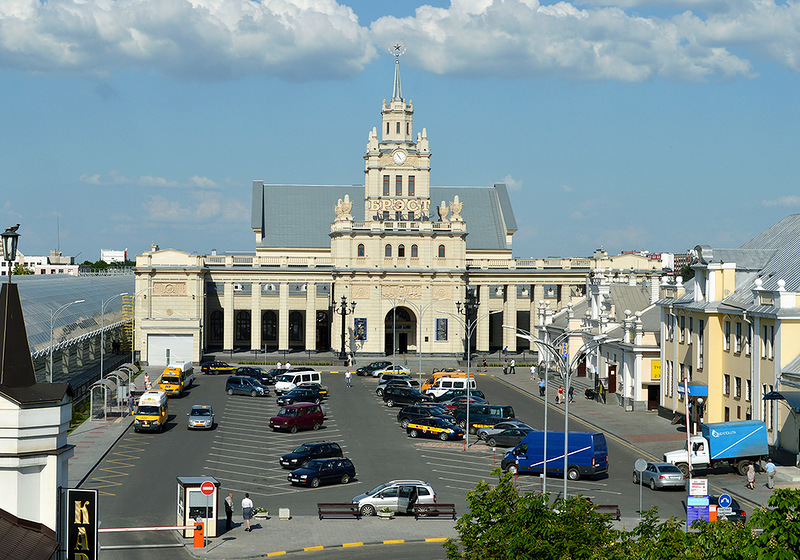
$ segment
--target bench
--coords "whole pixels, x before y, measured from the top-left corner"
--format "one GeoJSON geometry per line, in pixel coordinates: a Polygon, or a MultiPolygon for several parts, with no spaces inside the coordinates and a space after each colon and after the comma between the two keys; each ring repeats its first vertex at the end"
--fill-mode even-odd
{"type": "Polygon", "coordinates": [[[607,515],[613,519],[620,520],[621,514],[620,509],[618,505],[594,505],[594,509],[599,513],[607,515]]]}
{"type": "Polygon", "coordinates": [[[319,519],[322,520],[324,516],[354,516],[358,519],[362,518],[358,503],[317,503],[319,519]]]}
{"type": "Polygon", "coordinates": [[[415,504],[413,507],[413,512],[415,519],[419,519],[421,517],[428,517],[444,515],[445,516],[451,516],[454,521],[456,518],[455,504],[445,503],[435,503],[433,504],[415,504]]]}

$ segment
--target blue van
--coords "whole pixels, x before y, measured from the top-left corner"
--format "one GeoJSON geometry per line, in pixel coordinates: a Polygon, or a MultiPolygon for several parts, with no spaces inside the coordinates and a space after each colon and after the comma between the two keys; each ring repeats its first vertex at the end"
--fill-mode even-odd
{"type": "MultiPolygon", "coordinates": [[[[594,476],[608,471],[608,450],[604,433],[569,432],[568,447],[567,475],[570,480],[577,480],[583,476],[594,476]]],[[[543,473],[544,453],[544,431],[532,431],[517,446],[506,454],[501,463],[501,470],[521,474],[525,473],[538,474],[543,473]]],[[[564,474],[564,432],[547,431],[547,474],[564,474]]]]}

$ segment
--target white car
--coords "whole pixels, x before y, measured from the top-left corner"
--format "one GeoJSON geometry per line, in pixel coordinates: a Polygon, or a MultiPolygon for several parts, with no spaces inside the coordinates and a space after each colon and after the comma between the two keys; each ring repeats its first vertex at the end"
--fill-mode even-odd
{"type": "Polygon", "coordinates": [[[477,433],[479,440],[483,440],[485,441],[490,437],[510,428],[526,428],[533,429],[522,421],[516,420],[505,420],[492,426],[478,429],[477,433]]]}
{"type": "Polygon", "coordinates": [[[387,373],[397,374],[401,374],[410,375],[411,371],[407,367],[399,365],[391,365],[384,368],[372,371],[372,377],[379,377],[383,374],[389,374],[387,373]]]}
{"type": "Polygon", "coordinates": [[[388,508],[392,511],[405,513],[409,512],[410,500],[415,497],[414,503],[421,504],[434,504],[436,500],[435,492],[429,483],[419,480],[393,480],[377,487],[368,492],[354,497],[351,501],[358,504],[362,516],[374,516],[376,512],[384,508],[388,508]]]}

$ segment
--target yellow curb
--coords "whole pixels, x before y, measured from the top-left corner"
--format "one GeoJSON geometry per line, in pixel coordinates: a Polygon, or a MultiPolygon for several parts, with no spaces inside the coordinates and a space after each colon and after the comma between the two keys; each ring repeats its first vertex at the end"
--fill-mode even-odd
{"type": "Polygon", "coordinates": [[[362,542],[355,542],[351,543],[343,543],[342,546],[345,547],[349,547],[362,546],[365,544],[362,542]]]}
{"type": "Polygon", "coordinates": [[[385,544],[396,544],[403,543],[406,541],[403,539],[399,539],[397,540],[386,540],[382,541],[384,545],[385,544]]]}
{"type": "Polygon", "coordinates": [[[303,549],[304,551],[323,550],[324,547],[322,546],[314,546],[312,547],[306,547],[303,549]]]}
{"type": "Polygon", "coordinates": [[[283,555],[287,554],[287,552],[285,551],[277,551],[279,552],[275,552],[267,553],[266,556],[269,557],[283,555]]]}
{"type": "Polygon", "coordinates": [[[447,538],[427,538],[426,537],[425,542],[443,542],[447,540],[447,538]]]}

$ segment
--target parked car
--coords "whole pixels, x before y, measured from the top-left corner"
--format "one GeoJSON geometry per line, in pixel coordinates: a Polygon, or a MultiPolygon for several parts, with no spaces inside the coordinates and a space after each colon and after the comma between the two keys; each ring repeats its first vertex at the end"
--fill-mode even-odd
{"type": "Polygon", "coordinates": [[[437,438],[443,441],[451,439],[463,439],[464,435],[464,430],[453,423],[437,417],[431,418],[422,418],[409,423],[406,428],[407,435],[412,438],[425,437],[437,438]]]}
{"type": "Polygon", "coordinates": [[[379,509],[387,508],[395,512],[408,513],[411,499],[416,496],[415,504],[432,504],[436,502],[436,495],[431,485],[421,480],[394,480],[377,486],[368,492],[354,497],[350,502],[357,503],[363,516],[374,516],[379,509]]]}
{"type": "MultiPolygon", "coordinates": [[[[440,402],[449,400],[458,397],[466,395],[467,389],[451,389],[440,395],[434,397],[434,402],[440,402]]],[[[486,400],[485,394],[480,390],[474,389],[470,389],[470,396],[477,397],[486,400]]]]}
{"type": "Polygon", "coordinates": [[[393,365],[391,364],[381,369],[376,369],[371,372],[372,377],[379,377],[383,374],[401,374],[410,375],[411,371],[404,366],[398,365],[393,365]]]}
{"type": "Polygon", "coordinates": [[[356,375],[361,376],[372,376],[372,372],[376,370],[382,369],[386,367],[391,365],[391,361],[377,361],[369,364],[365,366],[361,367],[356,370],[356,375]]]}
{"type": "MultiPolygon", "coordinates": [[[[439,404],[449,409],[456,409],[458,408],[465,409],[468,396],[464,395],[462,396],[454,397],[448,400],[439,401],[439,404]]],[[[469,396],[469,403],[472,405],[481,405],[490,404],[486,400],[476,396],[469,396]]]]}
{"type": "Polygon", "coordinates": [[[231,376],[227,379],[225,392],[229,395],[240,394],[254,396],[269,396],[270,392],[269,388],[250,377],[231,376]]]}
{"type": "Polygon", "coordinates": [[[286,373],[284,369],[271,368],[266,371],[266,374],[270,377],[269,384],[274,384],[279,376],[284,373],[286,373]]]}
{"type": "Polygon", "coordinates": [[[293,469],[304,465],[309,461],[313,459],[319,459],[339,457],[343,457],[343,453],[341,448],[338,443],[332,442],[311,442],[302,444],[292,452],[284,455],[280,458],[279,462],[282,467],[293,469]]]}
{"type": "Polygon", "coordinates": [[[334,458],[332,459],[314,459],[310,461],[304,466],[292,471],[287,478],[291,484],[309,486],[314,488],[318,487],[322,484],[326,484],[339,482],[346,485],[356,474],[355,468],[352,462],[349,458],[334,458]]]}
{"type": "Polygon", "coordinates": [[[438,417],[450,422],[455,422],[454,416],[450,415],[446,409],[436,406],[430,406],[410,405],[404,407],[398,412],[397,419],[403,429],[407,427],[409,423],[425,418],[438,417]]]}
{"type": "Polygon", "coordinates": [[[492,435],[487,438],[486,442],[489,447],[514,447],[520,443],[524,439],[526,435],[532,431],[532,428],[527,428],[515,427],[506,429],[496,434],[492,435]]]}
{"type": "Polygon", "coordinates": [[[382,398],[385,388],[389,386],[408,387],[414,389],[419,390],[419,382],[415,380],[409,379],[390,379],[389,381],[379,384],[376,388],[376,395],[382,398]]]}
{"type": "Polygon", "coordinates": [[[497,434],[506,429],[515,427],[528,428],[533,428],[522,421],[514,419],[505,420],[492,426],[478,429],[476,433],[479,440],[486,440],[491,435],[497,434]]]}
{"type": "Polygon", "coordinates": [[[316,382],[308,381],[310,382],[302,382],[296,386],[300,388],[312,390],[318,393],[321,398],[324,398],[328,396],[328,391],[327,386],[323,386],[316,382]]]}
{"type": "Polygon", "coordinates": [[[274,378],[261,368],[249,367],[240,367],[235,370],[235,375],[245,377],[250,377],[256,380],[263,385],[274,382],[274,378]]]}
{"type": "Polygon", "coordinates": [[[190,429],[212,429],[214,424],[214,417],[213,408],[209,405],[193,405],[190,412],[187,413],[188,419],[187,427],[190,429]]]}
{"type": "Polygon", "coordinates": [[[276,399],[278,405],[287,405],[297,403],[319,403],[322,399],[318,392],[313,390],[297,387],[296,388],[280,396],[276,399]]]}
{"type": "Polygon", "coordinates": [[[415,404],[422,401],[432,401],[432,396],[424,395],[417,390],[405,387],[388,386],[384,391],[383,400],[390,408],[397,404],[404,405],[411,404],[415,404]]]}
{"type": "Polygon", "coordinates": [[[634,470],[632,478],[634,484],[642,484],[647,485],[653,490],[660,488],[678,488],[682,490],[686,490],[686,478],[680,469],[675,465],[670,463],[656,462],[648,462],[645,468],[641,473],[641,478],[638,471],[634,470]]]}
{"type": "Polygon", "coordinates": [[[378,383],[379,385],[387,382],[391,380],[406,380],[411,379],[411,375],[404,373],[381,373],[378,377],[378,383]]]}
{"type": "Polygon", "coordinates": [[[208,362],[201,364],[201,369],[202,373],[210,375],[216,375],[221,373],[226,374],[232,374],[237,368],[237,366],[232,366],[225,362],[221,361],[214,361],[212,362],[208,362]]]}
{"type": "MultiPolygon", "coordinates": [[[[718,509],[717,516],[718,520],[724,517],[729,521],[746,524],[746,513],[735,499],[731,497],[731,514],[720,514],[718,509]]],[[[716,505],[719,509],[718,496],[709,496],[709,505],[716,505]]]]}
{"type": "Polygon", "coordinates": [[[296,403],[298,404],[287,405],[282,407],[276,416],[269,419],[269,426],[274,431],[283,430],[295,433],[300,429],[309,429],[317,430],[324,423],[324,416],[320,404],[306,403],[296,403]]]}

